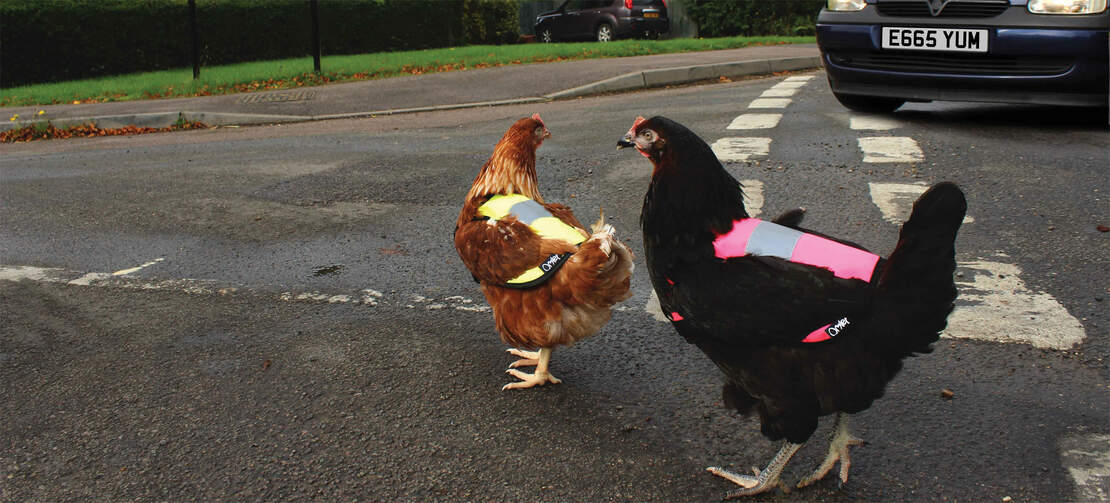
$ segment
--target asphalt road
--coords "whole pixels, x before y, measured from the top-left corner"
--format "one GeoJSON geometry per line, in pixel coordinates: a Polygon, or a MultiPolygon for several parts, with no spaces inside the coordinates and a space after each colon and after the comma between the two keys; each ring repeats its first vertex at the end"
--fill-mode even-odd
{"type": "MultiPolygon", "coordinates": [[[[859,123],[833,100],[819,71],[781,109],[753,110],[748,105],[785,77],[539,104],[303,124],[0,146],[0,501],[296,500],[716,502],[730,484],[703,471],[706,466],[761,467],[778,448],[759,436],[757,421],[732,415],[720,407],[720,380],[711,363],[650,313],[650,289],[641,258],[633,282],[634,293],[599,336],[555,352],[552,369],[563,385],[501,393],[508,362],[480,293],[455,255],[450,236],[464,193],[503,131],[516,119],[539,111],[554,135],[539,151],[540,187],[548,200],[567,202],[587,221],[600,207],[635,252],[641,250],[637,216],[651,170],[644,158],[614,146],[637,115],[663,114],[686,124],[711,142],[727,137],[771,138],[769,152],[728,165],[772,215],[797,205],[809,208],[805,225],[889,253],[898,230],[882,200],[883,189],[952,179],[967,191],[971,217],[958,238],[963,313],[933,354],[910,360],[882,400],[852,423],[869,444],[854,451],[851,480],[841,488],[831,479],[804,490],[762,496],[770,501],[1105,501],[1110,493],[1110,318],[1107,308],[1110,244],[1107,170],[1110,143],[1104,115],[1055,108],[972,104],[910,104],[885,125],[859,123]],[[910,137],[921,156],[913,162],[863,162],[860,137],[910,137]],[[777,126],[762,130],[727,130],[732,119],[753,112],[782,114],[777,126]]],[[[826,423],[785,472],[789,482],[803,475],[825,454],[826,423]]]]}

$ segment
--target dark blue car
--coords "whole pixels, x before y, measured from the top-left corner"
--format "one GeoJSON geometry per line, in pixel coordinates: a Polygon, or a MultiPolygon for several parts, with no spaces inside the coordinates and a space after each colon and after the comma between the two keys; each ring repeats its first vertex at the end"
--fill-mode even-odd
{"type": "Polygon", "coordinates": [[[817,21],[817,39],[830,84],[836,98],[849,109],[872,112],[890,112],[908,101],[950,100],[1104,107],[1108,105],[1108,27],[1110,23],[1106,0],[828,0],[817,21]]]}

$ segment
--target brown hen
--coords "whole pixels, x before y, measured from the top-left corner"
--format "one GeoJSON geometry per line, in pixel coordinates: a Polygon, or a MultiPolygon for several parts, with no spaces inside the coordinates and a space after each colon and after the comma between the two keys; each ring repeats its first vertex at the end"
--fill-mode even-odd
{"type": "Polygon", "coordinates": [[[510,365],[508,372],[521,380],[505,385],[502,389],[524,388],[559,382],[547,369],[554,346],[572,344],[577,340],[597,333],[609,321],[612,305],[630,297],[630,277],[633,270],[633,255],[627,247],[615,239],[612,226],[604,223],[604,216],[592,226],[592,234],[586,231],[568,206],[545,202],[538,189],[535,163],[537,149],[550,134],[537,113],[514,123],[496,146],[490,159],[481,169],[468,193],[457,221],[454,242],[460,258],[478,282],[492,310],[497,328],[503,341],[514,347],[508,352],[521,358],[510,365]],[[489,209],[498,198],[508,209],[500,215],[489,209]],[[536,366],[535,373],[528,374],[515,369],[522,366],[536,366]]]}

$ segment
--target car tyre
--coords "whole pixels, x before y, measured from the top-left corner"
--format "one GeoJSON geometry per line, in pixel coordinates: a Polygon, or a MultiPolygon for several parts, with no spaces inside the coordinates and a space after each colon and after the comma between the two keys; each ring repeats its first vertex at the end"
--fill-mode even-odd
{"type": "Polygon", "coordinates": [[[854,111],[870,113],[889,113],[894,111],[905,103],[904,99],[896,98],[860,95],[845,94],[834,92],[834,97],[845,107],[854,111]]]}
{"type": "Polygon", "coordinates": [[[540,41],[544,43],[550,43],[554,42],[554,37],[552,32],[550,28],[544,28],[540,34],[540,41]]]}
{"type": "Polygon", "coordinates": [[[613,40],[613,28],[611,24],[607,23],[601,23],[597,28],[595,33],[597,42],[608,42],[613,40]]]}

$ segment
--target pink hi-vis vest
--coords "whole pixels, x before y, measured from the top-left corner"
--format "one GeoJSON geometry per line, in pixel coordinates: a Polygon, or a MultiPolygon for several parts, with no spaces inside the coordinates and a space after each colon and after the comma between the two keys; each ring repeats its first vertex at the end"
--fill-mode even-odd
{"type": "MultiPolygon", "coordinates": [[[[713,244],[716,257],[724,259],[749,255],[778,257],[791,262],[800,263],[828,269],[838,277],[870,282],[880,256],[826,238],[755,218],[748,218],[734,221],[732,230],[724,234],[718,235],[713,244]]],[[[819,328],[808,334],[802,341],[806,343],[819,342],[832,339],[850,324],[848,318],[843,318],[819,328]]],[[[672,321],[681,321],[683,317],[674,311],[671,315],[672,321]]]]}

